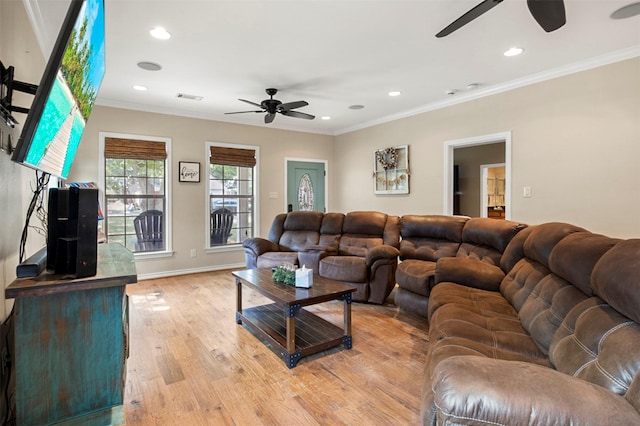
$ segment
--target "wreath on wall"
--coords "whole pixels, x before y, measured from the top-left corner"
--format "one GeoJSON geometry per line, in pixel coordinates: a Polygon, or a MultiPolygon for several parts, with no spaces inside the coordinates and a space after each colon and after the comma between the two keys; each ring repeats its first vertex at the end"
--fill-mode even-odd
{"type": "Polygon", "coordinates": [[[397,167],[398,159],[398,155],[396,149],[391,147],[380,150],[376,150],[376,157],[377,161],[381,164],[384,170],[394,169],[397,167]]]}

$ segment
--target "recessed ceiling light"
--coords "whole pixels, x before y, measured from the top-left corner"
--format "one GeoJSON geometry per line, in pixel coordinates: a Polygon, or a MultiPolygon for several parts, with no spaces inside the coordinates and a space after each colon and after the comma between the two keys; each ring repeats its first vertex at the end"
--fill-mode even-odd
{"type": "Polygon", "coordinates": [[[161,27],[156,27],[151,30],[150,29],[150,33],[154,38],[162,40],[166,40],[172,37],[171,36],[171,35],[165,28],[161,27]]]}
{"type": "Polygon", "coordinates": [[[477,88],[479,86],[478,83],[471,83],[466,86],[467,90],[473,90],[477,88]]]}
{"type": "Polygon", "coordinates": [[[400,96],[401,92],[397,91],[392,91],[388,93],[389,96],[394,97],[400,96]]]}
{"type": "Polygon", "coordinates": [[[622,7],[613,12],[610,16],[613,19],[624,19],[632,17],[640,14],[640,2],[636,2],[622,7]]]}
{"type": "Polygon", "coordinates": [[[324,120],[329,120],[332,118],[329,116],[322,116],[321,119],[324,120]]]}
{"type": "Polygon", "coordinates": [[[133,88],[134,89],[138,91],[145,91],[149,89],[145,86],[139,85],[134,85],[133,88]]]}
{"type": "Polygon", "coordinates": [[[157,71],[162,69],[162,66],[159,64],[151,62],[142,61],[137,63],[137,66],[141,68],[142,69],[150,71],[157,71]]]}
{"type": "Polygon", "coordinates": [[[357,105],[352,105],[348,107],[349,109],[354,110],[359,110],[364,108],[364,105],[360,105],[356,104],[357,105]]]}
{"type": "Polygon", "coordinates": [[[525,50],[519,47],[513,47],[504,52],[504,56],[510,57],[519,55],[520,54],[525,50]]]}

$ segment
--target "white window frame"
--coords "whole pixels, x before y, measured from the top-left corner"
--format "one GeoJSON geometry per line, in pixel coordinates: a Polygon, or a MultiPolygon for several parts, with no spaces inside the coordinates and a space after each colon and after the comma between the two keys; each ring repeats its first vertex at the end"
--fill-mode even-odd
{"type": "Polygon", "coordinates": [[[168,257],[173,255],[172,240],[172,220],[171,216],[172,212],[172,200],[171,151],[171,138],[165,137],[138,135],[107,132],[99,132],[99,139],[98,168],[101,192],[99,191],[100,204],[106,208],[105,187],[106,189],[105,170],[105,158],[104,151],[106,138],[113,138],[160,142],[165,144],[167,155],[165,162],[165,202],[164,221],[164,236],[163,234],[165,248],[161,251],[134,253],[135,259],[148,259],[153,258],[168,257]]]}
{"type": "Polygon", "coordinates": [[[205,211],[204,215],[205,219],[204,247],[206,252],[214,252],[235,251],[242,250],[242,243],[227,244],[223,245],[211,246],[210,241],[210,183],[209,172],[211,147],[214,146],[229,148],[244,149],[250,149],[255,151],[256,164],[253,171],[253,179],[254,197],[252,209],[253,233],[254,237],[260,235],[260,219],[259,208],[260,204],[259,195],[259,169],[260,147],[253,145],[246,145],[225,143],[213,141],[207,141],[205,144],[205,173],[203,173],[206,181],[204,194],[205,198],[205,211]]]}

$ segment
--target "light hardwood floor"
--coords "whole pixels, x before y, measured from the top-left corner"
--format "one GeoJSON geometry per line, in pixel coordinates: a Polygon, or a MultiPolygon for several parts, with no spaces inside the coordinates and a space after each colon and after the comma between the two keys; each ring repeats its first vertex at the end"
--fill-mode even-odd
{"type": "MultiPolygon", "coordinates": [[[[352,305],[353,349],[337,348],[302,359],[294,369],[288,369],[279,357],[241,325],[235,323],[235,282],[229,270],[143,281],[127,288],[130,299],[130,352],[124,397],[126,420],[128,425],[375,425],[404,425],[419,424],[419,405],[425,356],[428,344],[428,326],[425,320],[402,313],[393,303],[393,293],[383,306],[358,303],[352,305]]],[[[342,302],[334,301],[307,308],[340,327],[343,320],[342,302]]],[[[260,295],[243,288],[244,307],[269,302],[260,295]]]]}

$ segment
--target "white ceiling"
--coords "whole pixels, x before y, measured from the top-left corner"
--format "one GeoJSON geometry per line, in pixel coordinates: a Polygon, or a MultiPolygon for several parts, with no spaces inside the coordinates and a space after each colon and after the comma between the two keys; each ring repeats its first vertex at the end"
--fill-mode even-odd
{"type": "MultiPolygon", "coordinates": [[[[434,35],[481,0],[265,0],[259,1],[173,0],[105,0],[107,72],[96,103],[116,107],[325,134],[337,134],[583,69],[640,55],[640,15],[619,21],[608,18],[612,12],[636,0],[565,0],[567,24],[555,32],[545,33],[530,15],[525,0],[507,0],[450,36],[438,40],[434,35]],[[311,121],[278,115],[273,123],[265,126],[262,114],[223,115],[227,112],[255,109],[237,98],[258,102],[267,98],[265,88],[279,88],[276,98],[284,102],[307,100],[310,105],[298,110],[317,116],[311,121]],[[153,38],[148,33],[155,26],[164,26],[173,36],[164,42],[153,38]],[[161,64],[164,69],[154,72],[142,70],[136,64],[142,60],[161,64]],[[526,51],[518,57],[506,58],[502,53],[511,46],[520,46],[526,51]],[[177,92],[204,97],[201,102],[176,98],[177,92]],[[141,93],[131,88],[137,84],[150,88],[141,93]],[[401,97],[387,96],[391,90],[401,91],[401,97]],[[360,111],[347,108],[353,104],[365,105],[360,111]],[[475,90],[465,89],[471,82],[479,85],[475,90]],[[458,90],[453,96],[445,94],[449,89],[458,90]]],[[[44,52],[50,51],[70,0],[24,0],[44,52]]]]}

